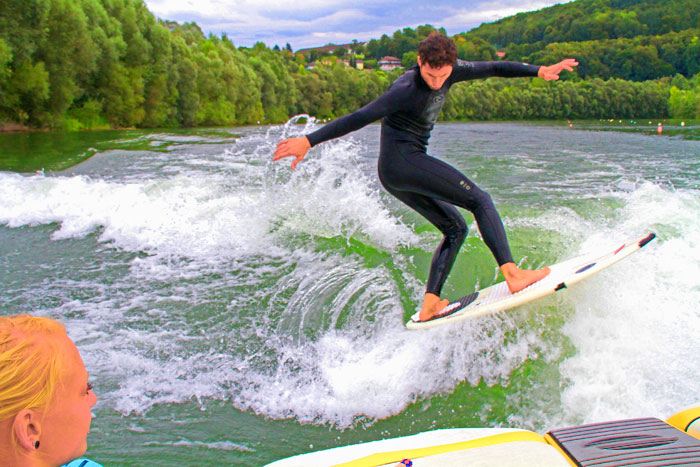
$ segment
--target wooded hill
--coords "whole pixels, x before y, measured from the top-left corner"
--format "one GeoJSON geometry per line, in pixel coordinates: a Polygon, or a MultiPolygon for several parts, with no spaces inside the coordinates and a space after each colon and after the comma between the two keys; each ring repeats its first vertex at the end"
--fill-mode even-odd
{"type": "Polygon", "coordinates": [[[466,38],[480,38],[507,52],[507,56],[513,60],[546,61],[556,57],[574,54],[581,63],[577,75],[583,78],[594,77],[606,79],[612,77],[640,81],[678,74],[691,77],[700,71],[700,2],[693,0],[581,0],[529,13],[523,13],[481,26],[465,34],[466,38]]]}

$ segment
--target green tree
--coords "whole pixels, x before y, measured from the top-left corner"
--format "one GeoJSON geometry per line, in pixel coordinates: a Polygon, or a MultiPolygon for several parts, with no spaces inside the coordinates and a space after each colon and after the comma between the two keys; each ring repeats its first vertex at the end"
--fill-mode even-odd
{"type": "Polygon", "coordinates": [[[669,115],[675,118],[700,118],[700,89],[692,89],[682,90],[673,85],[670,90],[670,96],[668,101],[669,115]]]}
{"type": "Polygon", "coordinates": [[[405,53],[404,53],[401,59],[401,64],[404,68],[408,68],[413,66],[417,64],[417,59],[418,55],[416,51],[410,51],[405,53]]]}
{"type": "Polygon", "coordinates": [[[55,119],[60,119],[76,98],[81,97],[89,83],[88,79],[96,69],[98,50],[89,33],[87,19],[80,5],[71,0],[52,0],[46,23],[49,33],[37,56],[46,64],[49,75],[49,90],[48,113],[55,119]]]}
{"type": "Polygon", "coordinates": [[[12,75],[12,70],[10,66],[13,58],[12,51],[9,45],[2,39],[0,39],[0,121],[9,119],[12,108],[16,106],[16,102],[13,102],[14,95],[9,85],[12,75]]]}

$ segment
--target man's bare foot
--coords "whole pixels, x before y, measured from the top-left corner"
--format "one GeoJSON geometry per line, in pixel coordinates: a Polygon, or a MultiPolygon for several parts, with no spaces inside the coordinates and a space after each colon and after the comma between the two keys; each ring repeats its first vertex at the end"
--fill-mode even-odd
{"type": "Polygon", "coordinates": [[[546,267],[538,270],[525,270],[517,268],[516,264],[511,262],[503,265],[500,268],[503,273],[509,289],[511,293],[515,293],[540,280],[547,276],[550,272],[550,268],[546,267]]]}
{"type": "Polygon", "coordinates": [[[430,293],[426,293],[425,296],[421,311],[420,310],[419,317],[420,321],[427,321],[431,319],[436,315],[444,308],[449,304],[449,300],[441,300],[439,296],[430,293]]]}

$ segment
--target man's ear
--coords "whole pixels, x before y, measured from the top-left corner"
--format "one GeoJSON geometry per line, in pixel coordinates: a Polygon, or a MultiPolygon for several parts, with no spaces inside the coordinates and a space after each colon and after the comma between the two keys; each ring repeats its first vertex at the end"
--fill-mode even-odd
{"type": "Polygon", "coordinates": [[[41,432],[41,427],[40,414],[36,411],[28,409],[24,409],[18,413],[15,417],[12,427],[14,433],[20,448],[26,451],[32,451],[36,450],[35,446],[36,442],[40,440],[41,432]]]}
{"type": "Polygon", "coordinates": [[[417,62],[419,67],[423,66],[422,65],[422,62],[419,54],[417,57],[417,62]]]}

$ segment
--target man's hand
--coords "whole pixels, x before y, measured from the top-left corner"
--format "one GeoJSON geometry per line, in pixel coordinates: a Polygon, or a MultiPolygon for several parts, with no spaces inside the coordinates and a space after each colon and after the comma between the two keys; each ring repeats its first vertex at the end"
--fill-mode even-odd
{"type": "Polygon", "coordinates": [[[546,80],[558,80],[560,74],[562,70],[573,71],[573,67],[577,66],[578,62],[574,59],[566,59],[558,63],[550,66],[541,66],[538,72],[538,77],[542,78],[546,80]]]}
{"type": "Polygon", "coordinates": [[[272,160],[275,161],[288,157],[295,157],[291,167],[293,171],[299,162],[301,162],[307,153],[311,146],[307,138],[304,136],[302,137],[285,139],[278,144],[272,160]]]}

